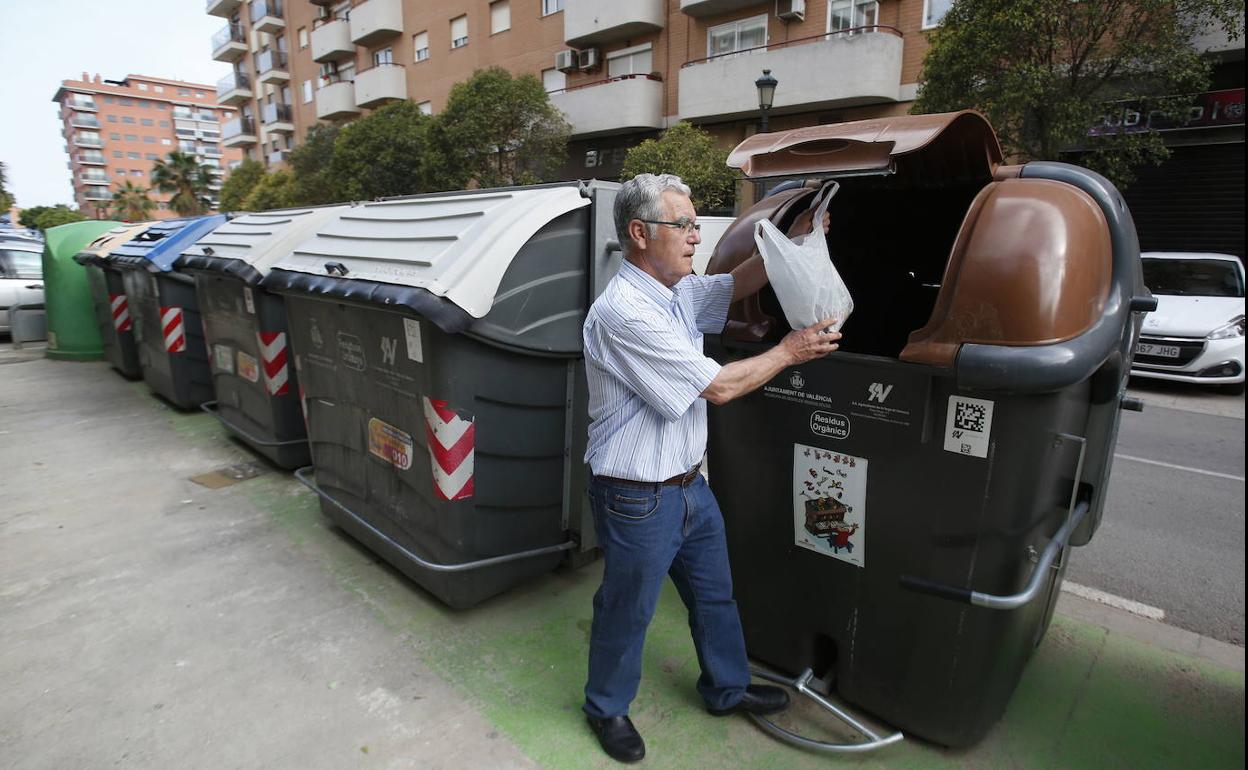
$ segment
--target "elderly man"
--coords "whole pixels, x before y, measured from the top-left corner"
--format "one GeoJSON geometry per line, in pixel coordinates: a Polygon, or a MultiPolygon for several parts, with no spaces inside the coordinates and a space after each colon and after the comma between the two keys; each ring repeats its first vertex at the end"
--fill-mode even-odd
{"type": "Polygon", "coordinates": [[[592,472],[588,490],[605,563],[602,583],[595,597],[584,711],[605,752],[626,763],[644,757],[644,743],[627,714],[640,682],[643,642],[666,574],[671,577],[686,607],[701,670],[697,688],[711,714],[721,716],[738,712],[773,713],[788,706],[788,694],[776,687],[751,684],[741,625],[733,595],[722,517],[716,501],[698,470],[706,445],[706,401],[719,405],[757,389],[787,367],[828,354],[837,348],[838,332],[823,333],[833,319],[791,333],[766,353],[722,366],[702,354],[702,334],[722,331],[730,304],[758,291],[768,280],[757,253],[728,275],[691,276],[693,251],[700,240],[689,189],[677,176],[642,174],[622,185],[615,203],[613,219],[626,256],[619,271],[590,310],[583,329],[591,416],[586,460],[592,472]]]}

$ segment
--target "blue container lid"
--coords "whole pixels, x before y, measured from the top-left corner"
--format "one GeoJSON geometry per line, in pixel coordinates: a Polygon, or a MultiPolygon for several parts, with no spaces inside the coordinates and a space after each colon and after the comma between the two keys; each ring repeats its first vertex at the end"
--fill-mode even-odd
{"type": "Polygon", "coordinates": [[[154,272],[167,272],[172,270],[174,262],[181,253],[202,237],[227,221],[227,215],[218,214],[210,216],[177,219],[158,222],[133,239],[113,250],[109,256],[110,261],[133,264],[142,264],[154,272]]]}

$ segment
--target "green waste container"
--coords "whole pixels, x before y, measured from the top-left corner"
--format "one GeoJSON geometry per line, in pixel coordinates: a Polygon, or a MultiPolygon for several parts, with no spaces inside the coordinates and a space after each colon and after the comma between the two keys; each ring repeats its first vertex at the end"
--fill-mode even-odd
{"type": "Polygon", "coordinates": [[[96,322],[86,273],[83,266],[74,261],[74,256],[99,235],[122,223],[93,220],[66,224],[51,228],[45,232],[45,247],[43,257],[43,279],[46,311],[47,345],[46,355],[50,358],[68,360],[94,360],[103,356],[102,342],[96,322]]]}

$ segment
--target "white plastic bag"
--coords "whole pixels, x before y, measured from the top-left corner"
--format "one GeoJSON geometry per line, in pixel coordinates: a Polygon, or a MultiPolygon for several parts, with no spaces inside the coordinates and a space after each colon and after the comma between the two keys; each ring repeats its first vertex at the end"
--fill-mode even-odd
{"type": "Polygon", "coordinates": [[[763,260],[768,278],[792,329],[806,328],[828,317],[837,318],[831,329],[838,332],[853,310],[853,301],[847,287],[832,263],[822,228],[823,217],[832,198],[839,189],[839,183],[831,182],[822,193],[812,221],[815,229],[810,233],[790,239],[769,220],[763,219],[756,223],[755,241],[763,260]]]}

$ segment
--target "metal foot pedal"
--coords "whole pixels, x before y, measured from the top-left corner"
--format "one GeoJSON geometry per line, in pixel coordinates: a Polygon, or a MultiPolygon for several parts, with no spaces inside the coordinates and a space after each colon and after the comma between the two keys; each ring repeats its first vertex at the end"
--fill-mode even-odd
{"type": "Polygon", "coordinates": [[[814,740],[787,730],[764,717],[753,714],[747,714],[761,729],[781,741],[804,748],[827,753],[862,753],[871,751],[904,740],[903,734],[898,732],[882,737],[843,709],[832,703],[808,685],[813,678],[813,671],[808,667],[795,679],[789,679],[780,675],[756,669],[751,669],[752,675],[789,688],[811,699],[842,722],[868,738],[867,742],[837,744],[814,740]]]}

